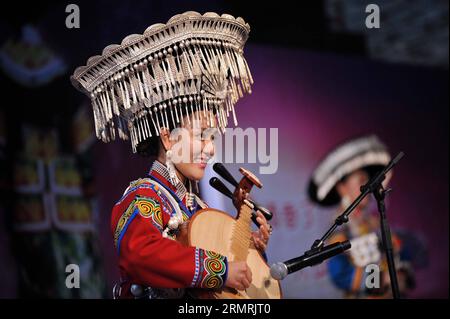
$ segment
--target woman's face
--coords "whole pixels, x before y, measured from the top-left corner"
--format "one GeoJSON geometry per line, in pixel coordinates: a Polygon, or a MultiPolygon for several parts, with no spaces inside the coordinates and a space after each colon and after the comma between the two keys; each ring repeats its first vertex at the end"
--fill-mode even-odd
{"type": "Polygon", "coordinates": [[[179,173],[188,179],[197,181],[203,178],[207,163],[215,154],[214,139],[217,129],[209,127],[208,122],[203,112],[197,112],[189,118],[184,117],[184,124],[182,128],[175,129],[171,132],[172,148],[172,160],[179,173]]]}
{"type": "MultiPolygon", "coordinates": [[[[367,172],[363,170],[357,170],[346,177],[344,181],[341,181],[337,186],[337,190],[342,199],[344,196],[350,203],[354,201],[360,194],[360,187],[368,182],[369,176],[367,172]]],[[[367,196],[360,202],[360,207],[363,208],[367,206],[369,202],[369,197],[367,196]]]]}

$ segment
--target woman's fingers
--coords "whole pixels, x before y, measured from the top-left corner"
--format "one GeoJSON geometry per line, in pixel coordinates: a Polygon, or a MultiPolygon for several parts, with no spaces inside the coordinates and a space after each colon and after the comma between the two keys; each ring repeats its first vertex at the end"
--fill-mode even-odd
{"type": "Polygon", "coordinates": [[[266,242],[268,241],[270,236],[268,227],[265,225],[261,225],[260,228],[260,232],[262,236],[262,237],[266,242]]]}
{"type": "Polygon", "coordinates": [[[259,224],[259,230],[255,232],[253,232],[253,239],[255,246],[258,250],[263,252],[266,248],[271,234],[270,227],[270,226],[267,221],[267,220],[264,216],[260,211],[257,211],[256,214],[257,217],[256,220],[259,224]]]}
{"type": "Polygon", "coordinates": [[[264,216],[260,211],[257,211],[257,219],[256,219],[260,225],[260,230],[262,226],[263,227],[265,235],[267,235],[266,239],[267,238],[269,237],[269,229],[270,227],[267,220],[264,216]]]}
{"type": "Polygon", "coordinates": [[[268,242],[268,236],[267,232],[264,236],[261,230],[259,230],[252,233],[253,241],[255,245],[256,248],[260,250],[265,250],[266,247],[268,242]]]}
{"type": "Polygon", "coordinates": [[[242,283],[243,289],[240,290],[244,290],[250,286],[250,283],[247,278],[243,278],[242,281],[242,283]]]}
{"type": "Polygon", "coordinates": [[[269,227],[266,220],[265,224],[262,219],[258,217],[257,220],[260,225],[259,230],[259,231],[261,234],[263,239],[267,242],[270,236],[269,229],[269,227]]]}
{"type": "Polygon", "coordinates": [[[255,246],[259,244],[259,242],[263,239],[262,236],[261,232],[260,231],[256,231],[252,233],[254,244],[255,242],[255,246]]]}
{"type": "Polygon", "coordinates": [[[262,251],[266,251],[265,250],[267,246],[267,245],[264,241],[260,240],[258,241],[260,241],[259,245],[262,251]]]}
{"type": "Polygon", "coordinates": [[[241,274],[238,290],[243,290],[247,289],[250,285],[252,281],[252,274],[250,268],[251,267],[246,266],[245,272],[241,274]]]}
{"type": "Polygon", "coordinates": [[[260,224],[267,224],[267,220],[263,214],[258,210],[256,213],[257,217],[257,221],[258,219],[260,220],[260,224]]]}
{"type": "Polygon", "coordinates": [[[255,237],[254,239],[255,247],[256,248],[261,251],[264,251],[265,250],[267,246],[265,242],[259,238],[255,237]]]}
{"type": "Polygon", "coordinates": [[[246,278],[251,284],[252,280],[252,273],[250,267],[247,266],[246,278]]]}

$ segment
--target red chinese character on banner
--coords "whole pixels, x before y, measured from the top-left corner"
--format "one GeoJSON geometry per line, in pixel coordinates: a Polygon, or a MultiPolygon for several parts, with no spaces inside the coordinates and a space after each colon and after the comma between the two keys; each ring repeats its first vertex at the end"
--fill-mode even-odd
{"type": "Polygon", "coordinates": [[[279,217],[277,213],[275,203],[270,201],[266,207],[271,213],[272,211],[272,219],[268,222],[274,227],[276,227],[279,223],[279,217]]]}
{"type": "Polygon", "coordinates": [[[302,206],[302,210],[304,213],[305,220],[303,228],[305,229],[303,230],[307,230],[311,229],[314,223],[314,207],[310,204],[305,204],[307,205],[302,206]]]}
{"type": "Polygon", "coordinates": [[[297,224],[297,220],[298,216],[294,206],[290,203],[288,203],[284,205],[284,210],[283,208],[285,219],[287,224],[287,228],[293,229],[295,228],[297,224]]]}

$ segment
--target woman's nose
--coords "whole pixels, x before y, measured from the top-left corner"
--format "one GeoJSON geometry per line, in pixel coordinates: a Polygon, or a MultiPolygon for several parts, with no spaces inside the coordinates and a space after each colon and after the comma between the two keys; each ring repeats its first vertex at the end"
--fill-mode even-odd
{"type": "Polygon", "coordinates": [[[210,157],[214,156],[215,150],[214,143],[210,140],[206,140],[208,141],[204,141],[203,153],[210,157]]]}

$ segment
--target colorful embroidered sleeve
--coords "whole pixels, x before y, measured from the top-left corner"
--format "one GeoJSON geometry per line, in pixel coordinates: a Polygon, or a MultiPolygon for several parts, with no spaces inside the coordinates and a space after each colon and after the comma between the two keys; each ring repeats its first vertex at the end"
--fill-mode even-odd
{"type": "Polygon", "coordinates": [[[114,207],[112,217],[112,229],[116,249],[119,255],[119,265],[123,273],[134,283],[141,284],[157,288],[184,288],[189,287],[218,288],[223,285],[227,277],[227,258],[219,254],[194,247],[187,247],[171,239],[162,237],[162,232],[169,219],[173,208],[149,185],[142,185],[135,189],[131,189],[114,207]]]}

